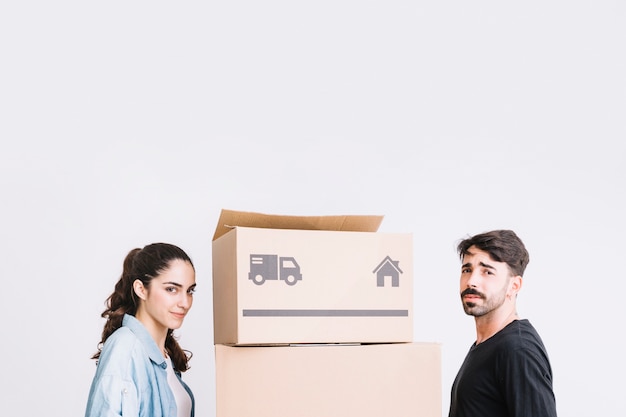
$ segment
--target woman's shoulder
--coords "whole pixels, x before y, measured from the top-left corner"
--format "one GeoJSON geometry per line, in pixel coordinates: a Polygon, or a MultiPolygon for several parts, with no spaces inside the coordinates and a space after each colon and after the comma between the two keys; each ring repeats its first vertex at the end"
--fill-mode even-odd
{"type": "Polygon", "coordinates": [[[127,327],[120,327],[109,336],[105,343],[109,343],[113,345],[131,345],[137,342],[138,340],[137,336],[127,327]]]}
{"type": "Polygon", "coordinates": [[[125,327],[120,327],[108,337],[104,344],[102,349],[101,358],[108,355],[119,356],[131,356],[133,351],[140,345],[140,342],[136,335],[129,329],[125,327]]]}
{"type": "Polygon", "coordinates": [[[122,326],[108,337],[103,346],[98,362],[98,368],[106,374],[125,375],[133,369],[137,363],[143,363],[147,357],[145,351],[136,335],[132,331],[122,326]]]}

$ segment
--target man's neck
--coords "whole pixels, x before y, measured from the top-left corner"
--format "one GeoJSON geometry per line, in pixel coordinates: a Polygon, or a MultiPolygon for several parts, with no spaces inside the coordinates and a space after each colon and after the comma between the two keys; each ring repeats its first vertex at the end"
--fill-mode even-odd
{"type": "MultiPolygon", "coordinates": [[[[513,308],[500,314],[489,314],[475,318],[477,338],[475,343],[479,344],[492,337],[512,322],[519,318],[515,308],[513,308]]],[[[491,313],[497,313],[495,311],[491,313]]]]}

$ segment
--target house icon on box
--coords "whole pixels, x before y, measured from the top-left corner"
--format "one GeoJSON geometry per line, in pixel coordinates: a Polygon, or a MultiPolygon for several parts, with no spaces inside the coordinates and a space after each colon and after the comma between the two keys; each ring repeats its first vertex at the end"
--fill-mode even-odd
{"type": "Polygon", "coordinates": [[[399,275],[404,272],[398,267],[399,261],[394,261],[387,255],[383,260],[372,272],[376,274],[377,286],[380,287],[385,287],[385,278],[390,277],[391,279],[392,287],[399,287],[399,275]]]}

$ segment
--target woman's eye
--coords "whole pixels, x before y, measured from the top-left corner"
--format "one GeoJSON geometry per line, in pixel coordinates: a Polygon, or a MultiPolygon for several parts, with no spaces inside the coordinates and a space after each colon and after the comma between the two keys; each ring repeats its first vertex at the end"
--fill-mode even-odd
{"type": "Polygon", "coordinates": [[[188,290],[188,294],[193,295],[196,291],[196,289],[195,288],[191,288],[188,290]]]}
{"type": "Polygon", "coordinates": [[[167,292],[174,293],[178,290],[177,289],[176,287],[167,287],[166,290],[167,292]]]}

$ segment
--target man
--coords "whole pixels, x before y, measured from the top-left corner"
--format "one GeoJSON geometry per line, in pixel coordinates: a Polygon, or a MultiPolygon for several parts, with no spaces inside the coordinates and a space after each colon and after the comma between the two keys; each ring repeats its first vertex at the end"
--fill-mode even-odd
{"type": "Polygon", "coordinates": [[[522,277],[529,260],[529,255],[523,243],[512,230],[495,230],[462,240],[456,247],[462,263],[460,282],[461,299],[465,313],[475,317],[476,340],[472,345],[452,385],[449,417],[557,417],[555,398],[552,385],[552,370],[546,350],[540,337],[528,320],[519,318],[516,309],[516,297],[522,286],[522,277]]]}

